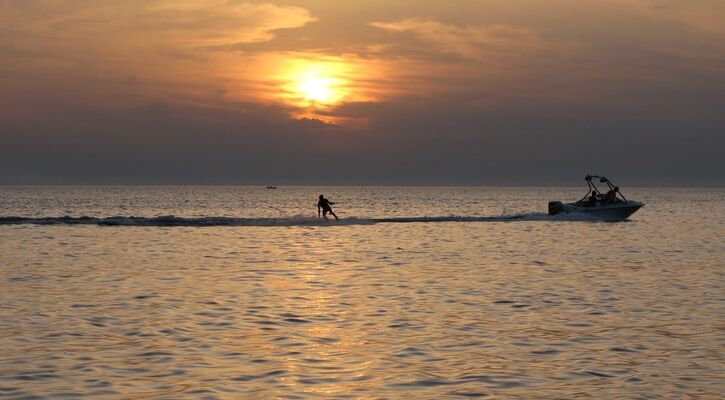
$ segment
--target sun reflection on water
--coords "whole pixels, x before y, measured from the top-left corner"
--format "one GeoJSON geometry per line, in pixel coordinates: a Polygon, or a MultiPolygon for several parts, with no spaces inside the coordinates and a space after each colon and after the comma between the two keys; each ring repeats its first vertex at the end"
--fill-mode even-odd
{"type": "MultiPolygon", "coordinates": [[[[476,398],[552,398],[568,392],[591,398],[645,397],[668,398],[721,398],[722,246],[710,240],[722,231],[714,216],[723,214],[723,203],[704,200],[723,197],[723,190],[679,191],[647,188],[631,196],[654,202],[638,219],[624,225],[560,221],[456,222],[326,226],[173,228],[69,226],[5,226],[0,229],[0,343],[4,393],[15,398],[67,397],[184,398],[476,398]],[[680,205],[696,202],[703,212],[694,214],[680,205]],[[696,260],[698,273],[682,274],[696,260]]],[[[225,188],[198,190],[158,188],[104,189],[105,195],[92,200],[98,189],[80,188],[31,189],[5,189],[11,210],[43,210],[40,205],[77,214],[108,214],[127,203],[129,196],[139,199],[135,208],[144,215],[188,203],[187,215],[220,215],[243,202],[239,213],[266,213],[259,206],[270,198],[265,189],[225,188]],[[91,203],[76,204],[79,197],[92,199],[91,203]]],[[[519,198],[522,209],[538,207],[550,189],[434,188],[337,188],[334,199],[341,199],[340,211],[349,215],[395,215],[395,210],[377,209],[382,203],[406,203],[406,215],[434,215],[444,208],[463,215],[484,215],[519,198]]],[[[292,211],[302,203],[311,214],[318,188],[288,188],[275,193],[275,204],[292,211]]]]}

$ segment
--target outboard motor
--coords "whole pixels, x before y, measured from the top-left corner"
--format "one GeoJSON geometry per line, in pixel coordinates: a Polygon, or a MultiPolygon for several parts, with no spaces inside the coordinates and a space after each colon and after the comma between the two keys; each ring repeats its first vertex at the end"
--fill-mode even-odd
{"type": "Polygon", "coordinates": [[[548,211],[549,215],[553,215],[564,212],[564,207],[562,202],[560,201],[550,201],[548,204],[548,211]]]}

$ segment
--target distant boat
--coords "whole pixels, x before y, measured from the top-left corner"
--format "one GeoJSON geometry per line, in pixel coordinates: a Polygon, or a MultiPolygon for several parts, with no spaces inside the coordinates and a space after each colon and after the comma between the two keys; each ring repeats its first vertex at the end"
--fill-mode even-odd
{"type": "Polygon", "coordinates": [[[277,189],[277,186],[269,185],[265,187],[267,188],[265,189],[277,189]]]}
{"type": "Polygon", "coordinates": [[[563,203],[560,201],[550,201],[548,205],[548,211],[550,215],[565,213],[585,213],[600,219],[613,220],[623,220],[629,217],[645,204],[627,199],[619,192],[619,187],[613,185],[607,178],[599,176],[587,175],[585,178],[589,188],[589,192],[579,201],[571,203],[563,203]],[[608,193],[602,194],[591,179],[598,178],[600,183],[606,183],[609,189],[608,193]]]}

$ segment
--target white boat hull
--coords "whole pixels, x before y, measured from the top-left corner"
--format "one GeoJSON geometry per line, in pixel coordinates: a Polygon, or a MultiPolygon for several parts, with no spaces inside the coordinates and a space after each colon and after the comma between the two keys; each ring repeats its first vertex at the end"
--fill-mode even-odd
{"type": "Polygon", "coordinates": [[[549,206],[549,214],[553,215],[561,213],[581,213],[590,215],[596,219],[613,220],[624,220],[630,216],[644,205],[636,201],[624,201],[622,202],[603,204],[599,204],[591,206],[581,206],[571,203],[551,202],[549,206]]]}

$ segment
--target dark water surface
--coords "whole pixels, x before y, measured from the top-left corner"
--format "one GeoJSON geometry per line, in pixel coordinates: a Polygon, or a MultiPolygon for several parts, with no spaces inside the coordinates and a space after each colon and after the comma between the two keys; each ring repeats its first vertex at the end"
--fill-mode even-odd
{"type": "Polygon", "coordinates": [[[628,221],[617,223],[548,218],[544,213],[548,199],[574,200],[584,194],[579,189],[427,188],[48,188],[0,188],[0,218],[124,217],[230,218],[285,222],[244,226],[130,226],[2,224],[0,232],[0,398],[428,398],[720,398],[725,391],[724,357],[725,189],[637,189],[624,194],[647,204],[628,221]],[[315,220],[317,196],[321,191],[335,202],[343,224],[321,224],[315,220]],[[403,218],[405,223],[365,222],[369,220],[403,218]]]}

